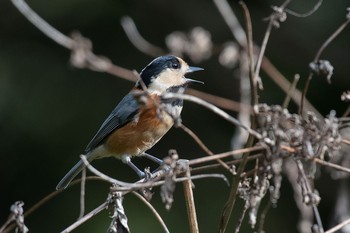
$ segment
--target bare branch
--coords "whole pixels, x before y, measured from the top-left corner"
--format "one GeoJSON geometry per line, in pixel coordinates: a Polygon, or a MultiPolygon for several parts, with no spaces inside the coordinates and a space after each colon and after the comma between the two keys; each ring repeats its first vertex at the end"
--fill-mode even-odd
{"type": "Polygon", "coordinates": [[[155,216],[158,221],[161,225],[165,233],[169,233],[169,231],[164,221],[156,210],[143,196],[138,193],[134,191],[131,193],[133,194],[143,202],[152,212],[155,216]]]}
{"type": "MultiPolygon", "coordinates": [[[[189,95],[183,94],[169,93],[163,94],[163,98],[177,98],[185,100],[196,103],[210,110],[220,116],[224,119],[233,124],[244,129],[258,139],[263,139],[261,135],[257,132],[249,127],[244,125],[235,118],[231,116],[222,110],[215,106],[197,97],[189,95]]],[[[271,142],[266,142],[269,143],[271,142]]]]}
{"type": "Polygon", "coordinates": [[[246,48],[247,46],[246,41],[247,41],[245,32],[244,31],[237,18],[232,10],[232,9],[226,0],[213,0],[215,4],[225,21],[232,33],[234,37],[241,47],[246,48]]]}
{"type": "Polygon", "coordinates": [[[347,225],[350,224],[350,218],[346,220],[334,227],[326,231],[325,233],[332,233],[336,232],[347,225]]]}
{"type": "Polygon", "coordinates": [[[160,56],[165,54],[166,52],[162,49],[150,43],[142,37],[140,33],[139,33],[135,24],[131,17],[126,16],[121,19],[121,24],[127,36],[133,45],[142,52],[151,56],[154,57],[160,56]]]}
{"type": "Polygon", "coordinates": [[[91,218],[99,213],[103,210],[107,208],[108,203],[106,202],[105,202],[99,206],[84,216],[62,231],[61,233],[68,233],[72,231],[76,228],[81,225],[85,222],[89,220],[91,218]]]}
{"type": "MultiPolygon", "coordinates": [[[[213,156],[214,154],[200,139],[194,132],[185,126],[182,123],[178,126],[182,129],[193,138],[196,142],[209,156],[213,156]]],[[[232,172],[230,167],[225,163],[222,160],[218,159],[217,158],[217,162],[228,171],[231,172],[232,172]]]]}
{"type": "Polygon", "coordinates": [[[68,49],[73,49],[73,48],[75,44],[74,40],[66,36],[54,28],[44,20],[35,12],[22,0],[11,0],[11,1],[20,12],[36,27],[48,37],[55,41],[55,42],[68,49]]]}
{"type": "Polygon", "coordinates": [[[186,165],[187,167],[186,171],[187,170],[185,175],[188,179],[187,180],[183,182],[183,186],[186,204],[189,222],[190,229],[190,233],[199,233],[199,230],[197,218],[196,211],[193,194],[192,186],[192,182],[189,178],[191,177],[190,168],[189,170],[189,165],[188,160],[186,165]]]}
{"type": "MultiPolygon", "coordinates": [[[[264,147],[262,146],[254,146],[256,147],[246,148],[240,149],[232,151],[219,154],[216,154],[211,156],[198,158],[199,159],[193,159],[189,161],[189,164],[190,166],[202,163],[209,162],[215,160],[220,159],[231,156],[236,155],[243,154],[241,153],[251,152],[255,151],[264,150],[264,147]]],[[[236,160],[239,161],[241,161],[241,159],[236,160]]]]}

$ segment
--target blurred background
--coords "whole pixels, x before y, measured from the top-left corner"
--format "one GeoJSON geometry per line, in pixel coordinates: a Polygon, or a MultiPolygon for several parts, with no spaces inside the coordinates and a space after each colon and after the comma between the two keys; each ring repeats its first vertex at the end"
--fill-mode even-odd
{"type": "MultiPolygon", "coordinates": [[[[72,67],[69,63],[70,52],[45,36],[17,11],[9,0],[1,0],[0,5],[0,175],[1,182],[0,197],[0,225],[6,221],[11,204],[18,200],[24,201],[26,210],[54,190],[58,182],[77,161],[78,157],[116,103],[131,89],[132,83],[107,74],[72,67]]],[[[195,27],[201,27],[210,32],[213,45],[219,47],[227,42],[234,41],[230,31],[212,1],[192,0],[165,1],[159,0],[130,1],[122,0],[92,0],[52,1],[28,0],[27,2],[39,15],[56,28],[67,35],[76,30],[93,41],[94,53],[108,57],[114,63],[123,67],[139,71],[154,58],[137,50],[127,38],[119,22],[123,16],[130,16],[135,22],[141,34],[150,42],[166,50],[165,37],[174,31],[188,32],[195,27]]],[[[297,18],[289,15],[279,29],[273,29],[265,56],[291,81],[296,72],[302,76],[297,88],[303,87],[309,70],[308,65],[321,45],[345,19],[346,9],[350,4],[347,0],[325,0],[317,12],[306,18],[297,18]]],[[[340,116],[348,106],[340,100],[340,95],[350,87],[349,75],[350,71],[350,27],[346,29],[324,52],[320,58],[330,60],[335,70],[330,86],[324,78],[314,77],[307,97],[324,116],[334,109],[340,116]]],[[[73,223],[79,215],[79,189],[77,185],[60,194],[24,220],[31,232],[58,232],[73,223]]],[[[235,128],[217,116],[203,108],[191,103],[186,103],[182,116],[183,123],[194,131],[215,154],[230,150],[230,142],[235,128]]],[[[192,74],[192,78],[204,81],[205,85],[192,87],[208,93],[239,101],[239,87],[237,65],[230,68],[222,66],[218,60],[219,52],[212,54],[209,58],[199,62],[183,57],[189,64],[204,67],[205,71],[192,74]]],[[[197,206],[200,232],[208,233],[217,232],[221,212],[229,192],[228,186],[223,182],[211,179],[195,181],[194,193],[197,206]]],[[[271,209],[266,220],[266,232],[297,232],[298,211],[293,201],[293,192],[285,178],[280,200],[275,208],[271,209]]],[[[167,156],[169,149],[176,149],[182,158],[194,158],[206,155],[189,136],[179,129],[174,128],[149,152],[159,157],[167,156]]],[[[159,189],[155,188],[152,203],[164,219],[171,232],[188,232],[187,219],[182,187],[179,183],[174,196],[175,201],[170,211],[166,211],[159,196],[159,189]]],[[[150,211],[132,195],[126,195],[124,205],[132,232],[161,232],[161,228],[150,211]]],[[[267,24],[264,20],[271,12],[271,5],[281,5],[282,1],[247,1],[252,17],[254,41],[260,46],[267,24]]],[[[330,221],[336,195],[338,182],[323,173],[316,186],[323,198],[319,207],[325,227],[330,221]]],[[[110,158],[94,161],[93,165],[110,176],[127,181],[134,181],[138,178],[129,168],[116,159],[110,158]]],[[[103,182],[92,181],[87,183],[86,198],[87,211],[91,210],[107,199],[109,186],[103,182]]],[[[265,91],[260,92],[260,102],[271,104],[282,104],[285,94],[262,72],[265,91]]],[[[75,232],[105,232],[110,224],[109,214],[105,211],[78,228],[75,232]]],[[[317,1],[307,1],[295,0],[287,7],[301,13],[309,11],[317,1]]],[[[244,25],[242,10],[236,1],[229,1],[240,22],[244,25]]],[[[253,232],[245,220],[241,232],[253,232]]],[[[137,158],[136,163],[140,166],[148,166],[148,162],[137,158]]],[[[235,210],[241,210],[242,203],[238,203],[235,210]]]]}

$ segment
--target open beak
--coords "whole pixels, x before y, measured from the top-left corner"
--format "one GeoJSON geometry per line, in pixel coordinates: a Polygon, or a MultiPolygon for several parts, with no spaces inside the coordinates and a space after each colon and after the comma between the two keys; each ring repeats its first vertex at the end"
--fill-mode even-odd
{"type": "Polygon", "coordinates": [[[203,70],[205,69],[198,67],[189,66],[188,71],[187,69],[186,73],[190,73],[203,70]]]}
{"type": "MultiPolygon", "coordinates": [[[[189,66],[188,71],[187,69],[186,73],[190,73],[203,70],[205,69],[198,67],[189,66]]],[[[186,78],[186,83],[191,84],[191,83],[204,84],[204,82],[192,79],[186,78]]]]}

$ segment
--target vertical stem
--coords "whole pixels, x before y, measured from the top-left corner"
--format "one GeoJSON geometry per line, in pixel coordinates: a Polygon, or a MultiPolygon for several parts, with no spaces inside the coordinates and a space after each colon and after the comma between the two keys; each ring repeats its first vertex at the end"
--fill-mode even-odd
{"type": "MultiPolygon", "coordinates": [[[[192,181],[189,179],[188,179],[183,182],[183,186],[184,190],[186,204],[189,221],[190,229],[190,233],[199,233],[196,211],[193,194],[192,187],[192,181]]],[[[186,177],[189,178],[191,177],[189,166],[187,161],[186,166],[187,164],[186,177]]]]}

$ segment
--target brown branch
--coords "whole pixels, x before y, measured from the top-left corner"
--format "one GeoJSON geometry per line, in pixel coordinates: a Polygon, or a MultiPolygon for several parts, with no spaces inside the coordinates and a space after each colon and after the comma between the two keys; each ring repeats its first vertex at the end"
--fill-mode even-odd
{"type": "Polygon", "coordinates": [[[187,167],[185,176],[188,178],[187,180],[183,182],[183,186],[185,198],[185,202],[186,204],[189,222],[190,229],[190,233],[199,233],[199,229],[198,224],[196,210],[195,206],[193,193],[192,186],[192,182],[189,178],[191,177],[190,168],[189,170],[189,165],[188,160],[186,165],[187,167]]]}
{"type": "Polygon", "coordinates": [[[350,224],[350,218],[346,220],[330,229],[325,232],[326,233],[332,233],[336,232],[347,225],[350,224]]]}
{"type": "MultiPolygon", "coordinates": [[[[201,140],[194,132],[185,126],[181,123],[179,126],[179,127],[192,137],[196,142],[209,156],[213,156],[214,154],[201,140]]],[[[231,169],[226,163],[219,159],[215,160],[223,167],[228,171],[231,173],[232,173],[231,169]]]]}
{"type": "MultiPolygon", "coordinates": [[[[214,155],[190,160],[189,163],[190,166],[194,165],[211,161],[235,155],[238,155],[243,153],[257,151],[266,149],[262,146],[254,146],[256,147],[246,148],[240,149],[232,151],[214,155]]],[[[241,159],[238,160],[236,160],[241,162],[241,159]]]]}
{"type": "Polygon", "coordinates": [[[105,202],[99,206],[81,218],[65,229],[60,233],[68,233],[72,231],[76,228],[81,225],[85,222],[89,220],[91,218],[99,213],[103,210],[107,208],[108,204],[109,203],[105,202]]]}
{"type": "Polygon", "coordinates": [[[165,233],[169,233],[169,231],[164,221],[159,214],[151,204],[141,195],[137,192],[133,191],[132,194],[133,194],[143,202],[152,212],[155,216],[158,221],[161,225],[165,233]]]}

